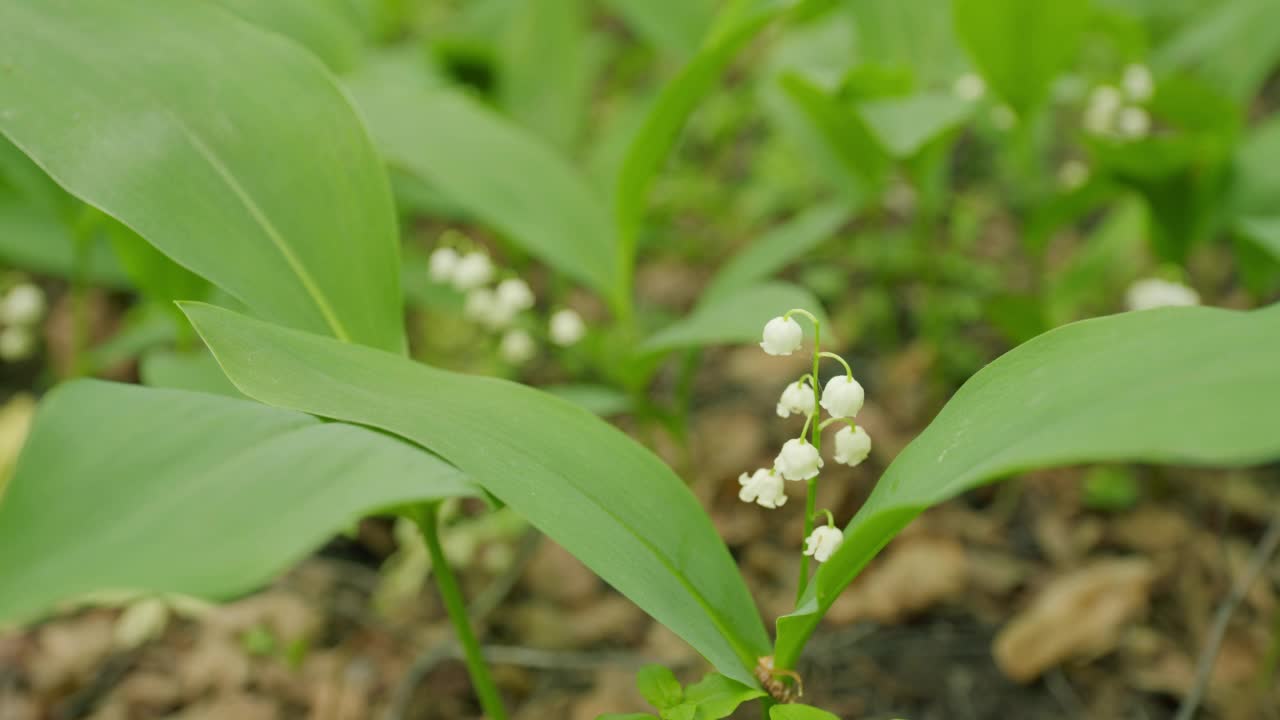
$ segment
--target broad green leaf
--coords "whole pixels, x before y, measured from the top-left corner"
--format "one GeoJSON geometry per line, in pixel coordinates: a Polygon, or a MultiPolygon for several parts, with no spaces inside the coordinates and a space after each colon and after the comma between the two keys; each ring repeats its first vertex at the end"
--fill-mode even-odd
{"type": "Polygon", "coordinates": [[[845,541],[832,559],[821,565],[798,609],[778,620],[777,660],[780,667],[792,667],[809,635],[838,595],[885,544],[924,509],[992,480],[1038,468],[1096,462],[1125,461],[1227,466],[1257,465],[1280,457],[1280,375],[1280,304],[1248,313],[1205,308],[1165,308],[1082,321],[1053,330],[1011,351],[974,375],[954,396],[935,420],[896,458],[845,531],[845,541]]]}
{"type": "Polygon", "coordinates": [[[855,19],[860,59],[865,63],[909,69],[915,75],[917,90],[933,87],[947,87],[964,65],[964,55],[955,36],[950,0],[845,0],[855,19]]]}
{"type": "MultiPolygon", "coordinates": [[[[774,281],[747,286],[715,296],[700,304],[685,318],[659,331],[643,343],[642,350],[653,352],[720,344],[759,342],[764,325],[767,321],[792,309],[804,309],[825,320],[820,301],[809,291],[788,283],[774,281]]],[[[807,337],[812,337],[811,327],[807,321],[800,320],[807,337]]]]}
{"type": "Polygon", "coordinates": [[[508,26],[499,46],[499,92],[503,106],[509,115],[556,147],[566,150],[572,148],[584,121],[595,62],[588,41],[588,17],[586,0],[560,0],[548,3],[537,0],[517,0],[508,19],[508,26]]]}
{"type": "Polygon", "coordinates": [[[1056,0],[1049,2],[1034,0],[953,0],[953,9],[958,34],[990,87],[1021,114],[1026,115],[1047,98],[1050,85],[1058,74],[1066,69],[1075,56],[1091,13],[1090,0],[1056,0]]]}
{"type": "Polygon", "coordinates": [[[620,275],[629,282],[638,237],[646,207],[648,193],[654,179],[667,160],[687,120],[701,99],[712,90],[724,70],[740,49],[762,29],[796,4],[797,0],[732,0],[720,13],[698,53],[663,90],[629,149],[620,172],[614,198],[620,269],[620,275]]]}
{"type": "Polygon", "coordinates": [[[861,186],[873,191],[882,187],[890,167],[891,161],[879,139],[871,130],[865,119],[854,107],[821,88],[805,77],[797,74],[785,74],[780,80],[782,88],[804,113],[828,147],[831,154],[838,158],[851,178],[861,186]]]}
{"type": "Polygon", "coordinates": [[[431,78],[417,53],[398,50],[370,56],[362,70],[347,78],[347,84],[388,162],[423,178],[481,222],[493,227],[546,263],[612,298],[615,291],[615,248],[613,231],[602,199],[596,196],[583,177],[548,147],[462,92],[441,87],[431,78]]]}
{"type": "Polygon", "coordinates": [[[201,392],[243,399],[243,395],[229,381],[211,354],[204,350],[183,352],[167,349],[159,349],[145,354],[140,358],[139,373],[142,383],[151,387],[201,392]]]}
{"type": "Polygon", "coordinates": [[[348,0],[273,0],[266,2],[259,0],[217,0],[217,2],[245,20],[285,36],[298,43],[317,56],[334,72],[347,72],[357,65],[363,41],[357,15],[348,0]]]}
{"type": "Polygon", "coordinates": [[[1280,216],[1262,218],[1241,218],[1236,225],[1236,230],[1244,235],[1260,247],[1269,252],[1276,260],[1280,261],[1280,216]]]}
{"type": "Polygon", "coordinates": [[[391,350],[404,348],[395,220],[386,175],[355,113],[321,64],[291,42],[251,26],[212,4],[145,0],[123,4],[104,0],[0,0],[0,94],[0,132],[36,161],[56,181],[74,195],[121,221],[180,264],[236,295],[257,314],[293,326],[391,350]]]}
{"type": "Polygon", "coordinates": [[[1248,133],[1235,152],[1231,196],[1231,211],[1238,216],[1255,216],[1280,215],[1277,199],[1280,195],[1280,118],[1273,118],[1248,133]]]}
{"type": "Polygon", "coordinates": [[[1237,102],[1246,103],[1252,99],[1280,60],[1280,33],[1276,32],[1280,11],[1273,0],[1233,0],[1229,2],[1208,4],[1200,14],[1184,23],[1182,31],[1155,52],[1152,63],[1161,70],[1192,69],[1237,102]]]}
{"type": "Polygon", "coordinates": [[[715,5],[711,0],[606,0],[605,2],[642,36],[659,49],[681,56],[690,56],[694,54],[712,22],[715,5]]]}
{"type": "Polygon", "coordinates": [[[174,309],[171,303],[176,300],[200,300],[208,296],[209,288],[207,281],[174,262],[127,227],[108,217],[100,216],[103,233],[109,240],[116,257],[135,287],[144,295],[156,302],[163,303],[167,309],[174,309]]]}
{"type": "Polygon", "coordinates": [[[631,398],[623,392],[607,386],[582,384],[543,386],[542,390],[576,405],[598,416],[607,417],[627,412],[631,409],[631,398]]]}
{"type": "Polygon", "coordinates": [[[805,255],[824,241],[829,240],[850,217],[851,209],[846,202],[834,202],[812,207],[765,233],[731,258],[716,274],[702,296],[703,303],[742,288],[767,277],[805,255]]]}
{"type": "Polygon", "coordinates": [[[736,566],[706,514],[684,483],[652,453],[583,409],[528,387],[497,379],[445,372],[380,351],[278,327],[208,305],[188,304],[183,308],[239,390],[259,401],[386,430],[433,450],[585,563],[591,569],[688,642],[726,675],[753,684],[751,669],[768,648],[767,636],[736,566]]]}
{"type": "Polygon", "coordinates": [[[0,189],[0,262],[17,269],[69,279],[82,275],[87,282],[122,289],[129,287],[130,283],[105,238],[96,239],[90,244],[82,270],[77,257],[75,238],[66,223],[48,210],[8,194],[0,189]]]}
{"type": "Polygon", "coordinates": [[[719,720],[732,714],[742,703],[765,696],[764,692],[753,686],[747,686],[738,681],[717,673],[710,673],[698,682],[685,689],[683,703],[662,710],[661,715],[664,720],[719,720]]]}
{"type": "Polygon", "coordinates": [[[637,686],[642,696],[652,705],[660,710],[676,706],[684,700],[684,693],[683,689],[671,670],[664,666],[655,664],[643,667],[637,674],[637,686]]]}
{"type": "Polygon", "coordinates": [[[77,381],[57,388],[43,400],[0,510],[0,576],[5,577],[5,591],[0,594],[0,620],[27,621],[61,603],[94,591],[117,590],[189,594],[212,599],[228,598],[260,586],[362,513],[400,504],[477,492],[457,469],[418,448],[373,430],[319,420],[305,414],[217,396],[90,381],[77,381]]]}
{"type": "Polygon", "coordinates": [[[903,159],[915,156],[930,142],[960,126],[972,114],[973,105],[947,93],[934,92],[917,94],[912,96],[863,102],[857,107],[867,125],[883,147],[896,158],[903,159]]]}
{"type": "Polygon", "coordinates": [[[784,705],[775,705],[770,711],[770,720],[840,720],[840,718],[832,713],[811,706],[798,704],[786,704],[784,705]]]}

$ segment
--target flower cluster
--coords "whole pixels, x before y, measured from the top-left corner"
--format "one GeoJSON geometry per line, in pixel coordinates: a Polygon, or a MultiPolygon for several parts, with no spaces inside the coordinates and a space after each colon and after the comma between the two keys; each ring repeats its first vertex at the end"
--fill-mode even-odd
{"type": "MultiPolygon", "coordinates": [[[[867,458],[871,449],[871,439],[864,429],[852,422],[865,402],[865,390],[854,378],[850,366],[839,356],[819,350],[817,340],[819,326],[816,318],[801,309],[773,318],[764,326],[761,347],[768,354],[778,356],[790,355],[802,347],[804,334],[802,328],[792,315],[807,316],[814,323],[813,371],[784,387],[776,406],[776,414],[783,419],[802,414],[806,422],[798,437],[784,443],[772,466],[740,475],[739,499],[773,510],[786,504],[785,481],[808,481],[808,493],[816,493],[816,480],[825,464],[820,451],[821,429],[838,421],[846,425],[835,434],[834,462],[856,467],[867,458]],[[829,380],[823,388],[817,373],[819,360],[824,357],[835,359],[844,367],[845,373],[829,380]],[[818,416],[824,409],[830,417],[820,422],[818,416]],[[807,436],[812,427],[812,442],[807,436]]],[[[843,536],[827,511],[828,525],[814,529],[805,542],[804,554],[824,563],[840,545],[843,536]]]]}
{"type": "MultiPolygon", "coordinates": [[[[476,247],[462,253],[453,245],[442,245],[434,250],[430,256],[428,270],[432,281],[451,286],[459,292],[465,294],[464,315],[491,332],[503,334],[498,348],[504,359],[514,364],[524,363],[535,355],[538,346],[530,333],[516,324],[520,314],[535,308],[536,299],[529,285],[518,277],[510,276],[494,282],[499,274],[487,253],[476,247]]],[[[555,344],[566,347],[577,343],[586,333],[584,320],[574,310],[562,309],[552,314],[549,323],[549,338],[555,344]]]]}
{"type": "Polygon", "coordinates": [[[1147,136],[1151,128],[1151,117],[1144,106],[1155,94],[1155,83],[1150,71],[1145,65],[1133,64],[1124,69],[1119,86],[1108,84],[1099,85],[1090,93],[1084,113],[1083,122],[1085,129],[1093,134],[1125,140],[1138,140],[1147,136]]]}
{"type": "Polygon", "coordinates": [[[27,281],[11,287],[0,301],[0,349],[0,361],[15,362],[28,358],[35,349],[37,325],[46,312],[46,301],[43,291],[37,286],[27,281]]]}

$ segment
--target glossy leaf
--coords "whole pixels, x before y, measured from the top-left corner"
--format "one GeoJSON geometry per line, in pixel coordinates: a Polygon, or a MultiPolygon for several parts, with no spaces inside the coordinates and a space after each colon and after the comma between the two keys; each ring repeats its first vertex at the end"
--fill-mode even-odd
{"type": "Polygon", "coordinates": [[[1091,0],[1055,0],[1051,2],[1020,0],[954,0],[953,9],[958,34],[992,90],[1022,114],[1027,114],[1047,98],[1052,81],[1074,59],[1091,13],[1091,0]]]}
{"type": "Polygon", "coordinates": [[[660,714],[664,720],[718,720],[728,717],[744,702],[762,697],[766,694],[755,687],[745,685],[735,680],[716,673],[710,673],[699,682],[687,687],[684,692],[684,700],[679,704],[663,710],[660,714]]]}
{"type": "Polygon", "coordinates": [[[128,288],[131,284],[105,238],[95,239],[89,246],[83,266],[77,257],[76,242],[71,230],[64,221],[46,209],[0,190],[0,262],[18,269],[70,279],[82,274],[87,281],[120,289],[128,288]]]}
{"type": "Polygon", "coordinates": [[[843,546],[820,568],[796,612],[778,619],[777,659],[781,667],[791,667],[825,610],[883,546],[924,509],[992,480],[1038,468],[1093,462],[1130,461],[1225,466],[1257,464],[1280,458],[1280,375],[1275,371],[1280,353],[1280,304],[1250,313],[1203,308],[1166,308],[1087,320],[1053,330],[1009,352],[973,376],[926,429],[897,457],[846,529],[843,546]]]}
{"type": "Polygon", "coordinates": [[[320,421],[305,414],[217,396],[79,380],[53,390],[42,403],[0,510],[0,573],[6,581],[0,596],[0,620],[28,620],[58,604],[94,591],[119,590],[187,594],[224,600],[262,585],[335,532],[364,513],[407,502],[476,494],[458,469],[402,441],[364,428],[320,421]]]}
{"type": "Polygon", "coordinates": [[[628,412],[631,408],[631,398],[623,392],[609,386],[582,384],[543,386],[542,390],[581,407],[598,416],[607,417],[628,412]]]}
{"type": "Polygon", "coordinates": [[[263,402],[374,427],[402,436],[439,454],[574,555],[630,599],[691,644],[727,676],[754,684],[750,669],[768,647],[767,636],[737,568],[708,517],[684,483],[652,453],[586,411],[528,387],[496,379],[445,372],[389,354],[275,326],[208,305],[190,304],[183,306],[228,375],[242,392],[263,402]]]}
{"type": "Polygon", "coordinates": [[[392,51],[374,56],[346,82],[387,161],[422,178],[481,222],[489,225],[553,267],[611,297],[615,289],[615,251],[613,231],[602,199],[596,196],[583,177],[550,148],[460,91],[439,87],[416,52],[392,51]]]}
{"type": "MultiPolygon", "coordinates": [[[[794,308],[805,309],[824,320],[820,301],[809,291],[792,284],[774,281],[749,286],[712,297],[697,307],[688,316],[653,335],[642,346],[642,350],[654,352],[719,344],[759,342],[765,322],[794,308]]],[[[802,320],[807,338],[812,336],[810,324],[802,320]]]]}
{"type": "Polygon", "coordinates": [[[142,383],[151,387],[201,392],[243,399],[243,395],[229,381],[211,354],[206,351],[181,352],[165,348],[146,353],[140,358],[139,373],[142,383]]]}
{"type": "Polygon", "coordinates": [[[141,0],[124,4],[101,0],[0,1],[0,99],[0,130],[64,188],[133,229],[172,259],[237,296],[258,314],[293,326],[391,350],[403,348],[395,220],[385,173],[356,115],[321,64],[291,42],[251,26],[212,4],[141,0]]]}
{"type": "Polygon", "coordinates": [[[348,0],[272,0],[266,3],[259,0],[216,0],[221,5],[247,21],[290,38],[317,56],[335,72],[347,72],[358,64],[363,41],[356,13],[348,0]]]}
{"type": "Polygon", "coordinates": [[[734,291],[766,278],[805,255],[824,241],[829,240],[851,215],[848,203],[836,202],[811,207],[765,233],[731,258],[716,274],[702,296],[702,302],[734,291]]]}
{"type": "Polygon", "coordinates": [[[770,711],[770,720],[841,720],[834,714],[811,706],[798,704],[775,705],[770,711]]]}
{"type": "Polygon", "coordinates": [[[671,670],[663,665],[649,665],[642,668],[637,674],[637,686],[642,696],[652,705],[660,710],[676,706],[683,701],[684,695],[683,689],[671,670]]]}

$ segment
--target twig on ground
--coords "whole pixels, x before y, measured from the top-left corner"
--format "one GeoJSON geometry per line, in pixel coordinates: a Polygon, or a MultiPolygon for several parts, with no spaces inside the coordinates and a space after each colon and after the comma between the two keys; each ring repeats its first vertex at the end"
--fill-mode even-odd
{"type": "Polygon", "coordinates": [[[1232,615],[1258,578],[1263,574],[1270,559],[1280,545],[1280,513],[1276,513],[1270,522],[1259,544],[1255,547],[1245,572],[1234,585],[1232,591],[1217,609],[1203,648],[1198,660],[1195,678],[1191,689],[1184,699],[1174,720],[1193,720],[1206,691],[1232,615]]]}

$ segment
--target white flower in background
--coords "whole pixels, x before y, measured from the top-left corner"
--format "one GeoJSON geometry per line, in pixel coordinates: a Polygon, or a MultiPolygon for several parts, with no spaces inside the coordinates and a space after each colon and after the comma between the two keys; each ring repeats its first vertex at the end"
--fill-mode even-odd
{"type": "Polygon", "coordinates": [[[532,337],[522,329],[512,329],[505,333],[500,343],[500,353],[507,362],[517,365],[525,363],[533,357],[536,352],[536,345],[532,337]]]}
{"type": "Polygon", "coordinates": [[[459,259],[454,269],[452,281],[455,288],[464,292],[478,288],[490,282],[494,272],[493,266],[487,254],[479,250],[474,250],[459,259]]]}
{"type": "Polygon", "coordinates": [[[535,297],[528,284],[518,278],[508,278],[499,283],[496,289],[497,302],[516,313],[533,308],[535,301],[535,297]]]}
{"type": "Polygon", "coordinates": [[[1008,131],[1015,127],[1019,119],[1014,111],[1009,105],[1001,104],[993,107],[990,114],[991,122],[996,129],[1002,131],[1008,131]]]}
{"type": "Polygon", "coordinates": [[[1057,175],[1058,179],[1062,186],[1070,190],[1075,190],[1082,186],[1088,181],[1090,173],[1089,168],[1084,162],[1076,159],[1072,159],[1065,162],[1059,169],[1057,175]]]}
{"type": "Polygon", "coordinates": [[[787,418],[794,414],[799,414],[807,416],[812,415],[814,409],[814,396],[813,389],[807,377],[788,385],[784,390],[776,407],[777,415],[782,418],[787,418]]]}
{"type": "Polygon", "coordinates": [[[1200,305],[1200,296],[1195,290],[1185,285],[1156,278],[1147,278],[1133,283],[1126,292],[1126,305],[1131,310],[1145,310],[1162,307],[1185,306],[1200,305]]]}
{"type": "Polygon", "coordinates": [[[1138,107],[1127,107],[1120,111],[1116,121],[1118,133],[1123,137],[1129,139],[1140,139],[1148,135],[1151,124],[1150,116],[1145,109],[1138,107]]]}
{"type": "Polygon", "coordinates": [[[15,325],[4,328],[0,333],[0,361],[11,362],[21,361],[27,358],[33,353],[35,346],[35,338],[29,327],[15,325]]]}
{"type": "Polygon", "coordinates": [[[796,438],[786,442],[775,460],[775,468],[786,480],[807,480],[818,475],[819,470],[823,465],[823,461],[815,447],[803,438],[796,438]]]}
{"type": "Polygon", "coordinates": [[[457,251],[450,247],[439,247],[430,254],[428,271],[431,279],[438,283],[451,283],[460,261],[461,257],[457,251]]]}
{"type": "Polygon", "coordinates": [[[1124,70],[1121,84],[1129,98],[1136,102],[1147,102],[1154,94],[1155,87],[1153,78],[1149,68],[1144,65],[1135,63],[1127,66],[1124,70]]]}
{"type": "Polygon", "coordinates": [[[853,427],[846,426],[837,432],[835,436],[836,450],[834,456],[836,462],[854,467],[862,463],[869,455],[872,445],[870,437],[861,426],[853,427]]]}
{"type": "Polygon", "coordinates": [[[1109,85],[1100,85],[1094,89],[1090,96],[1085,110],[1083,123],[1086,129],[1095,134],[1106,134],[1110,133],[1116,120],[1116,116],[1123,104],[1123,96],[1117,88],[1109,85]]]}
{"type": "Polygon", "coordinates": [[[767,322],[764,328],[761,346],[767,354],[777,356],[785,356],[791,354],[800,348],[803,340],[803,331],[798,322],[788,317],[778,316],[767,322]]]}
{"type": "Polygon", "coordinates": [[[464,307],[464,315],[470,319],[487,325],[497,308],[497,299],[495,293],[487,288],[477,288],[469,292],[466,297],[464,307]]]}
{"type": "Polygon", "coordinates": [[[805,541],[804,555],[813,557],[819,562],[826,562],[838,549],[843,541],[843,534],[839,529],[829,526],[821,526],[814,529],[810,536],[805,541]]]}
{"type": "Polygon", "coordinates": [[[956,79],[952,87],[954,95],[963,100],[971,102],[976,101],[983,97],[986,91],[986,87],[985,82],[981,76],[975,73],[970,72],[962,75],[956,79]]]}
{"type": "Polygon", "coordinates": [[[787,500],[785,493],[784,480],[775,472],[768,469],[760,469],[749,475],[745,472],[740,475],[739,480],[741,487],[738,498],[746,503],[754,502],[765,508],[775,509],[785,504],[787,500]]]}
{"type": "Polygon", "coordinates": [[[865,391],[856,380],[844,375],[834,377],[828,381],[823,391],[820,405],[825,409],[835,418],[850,418],[855,416],[862,408],[865,398],[865,391]]]}
{"type": "Polygon", "coordinates": [[[553,314],[550,319],[549,329],[551,340],[559,346],[570,346],[578,342],[585,335],[586,329],[583,319],[577,312],[571,309],[561,309],[553,314]]]}
{"type": "Polygon", "coordinates": [[[0,322],[11,325],[32,325],[39,321],[45,312],[46,306],[44,293],[39,287],[31,283],[21,283],[10,289],[0,304],[0,322]]]}
{"type": "Polygon", "coordinates": [[[914,211],[918,203],[917,192],[908,182],[899,181],[890,185],[884,194],[884,204],[887,209],[899,215],[909,215],[914,211]]]}

